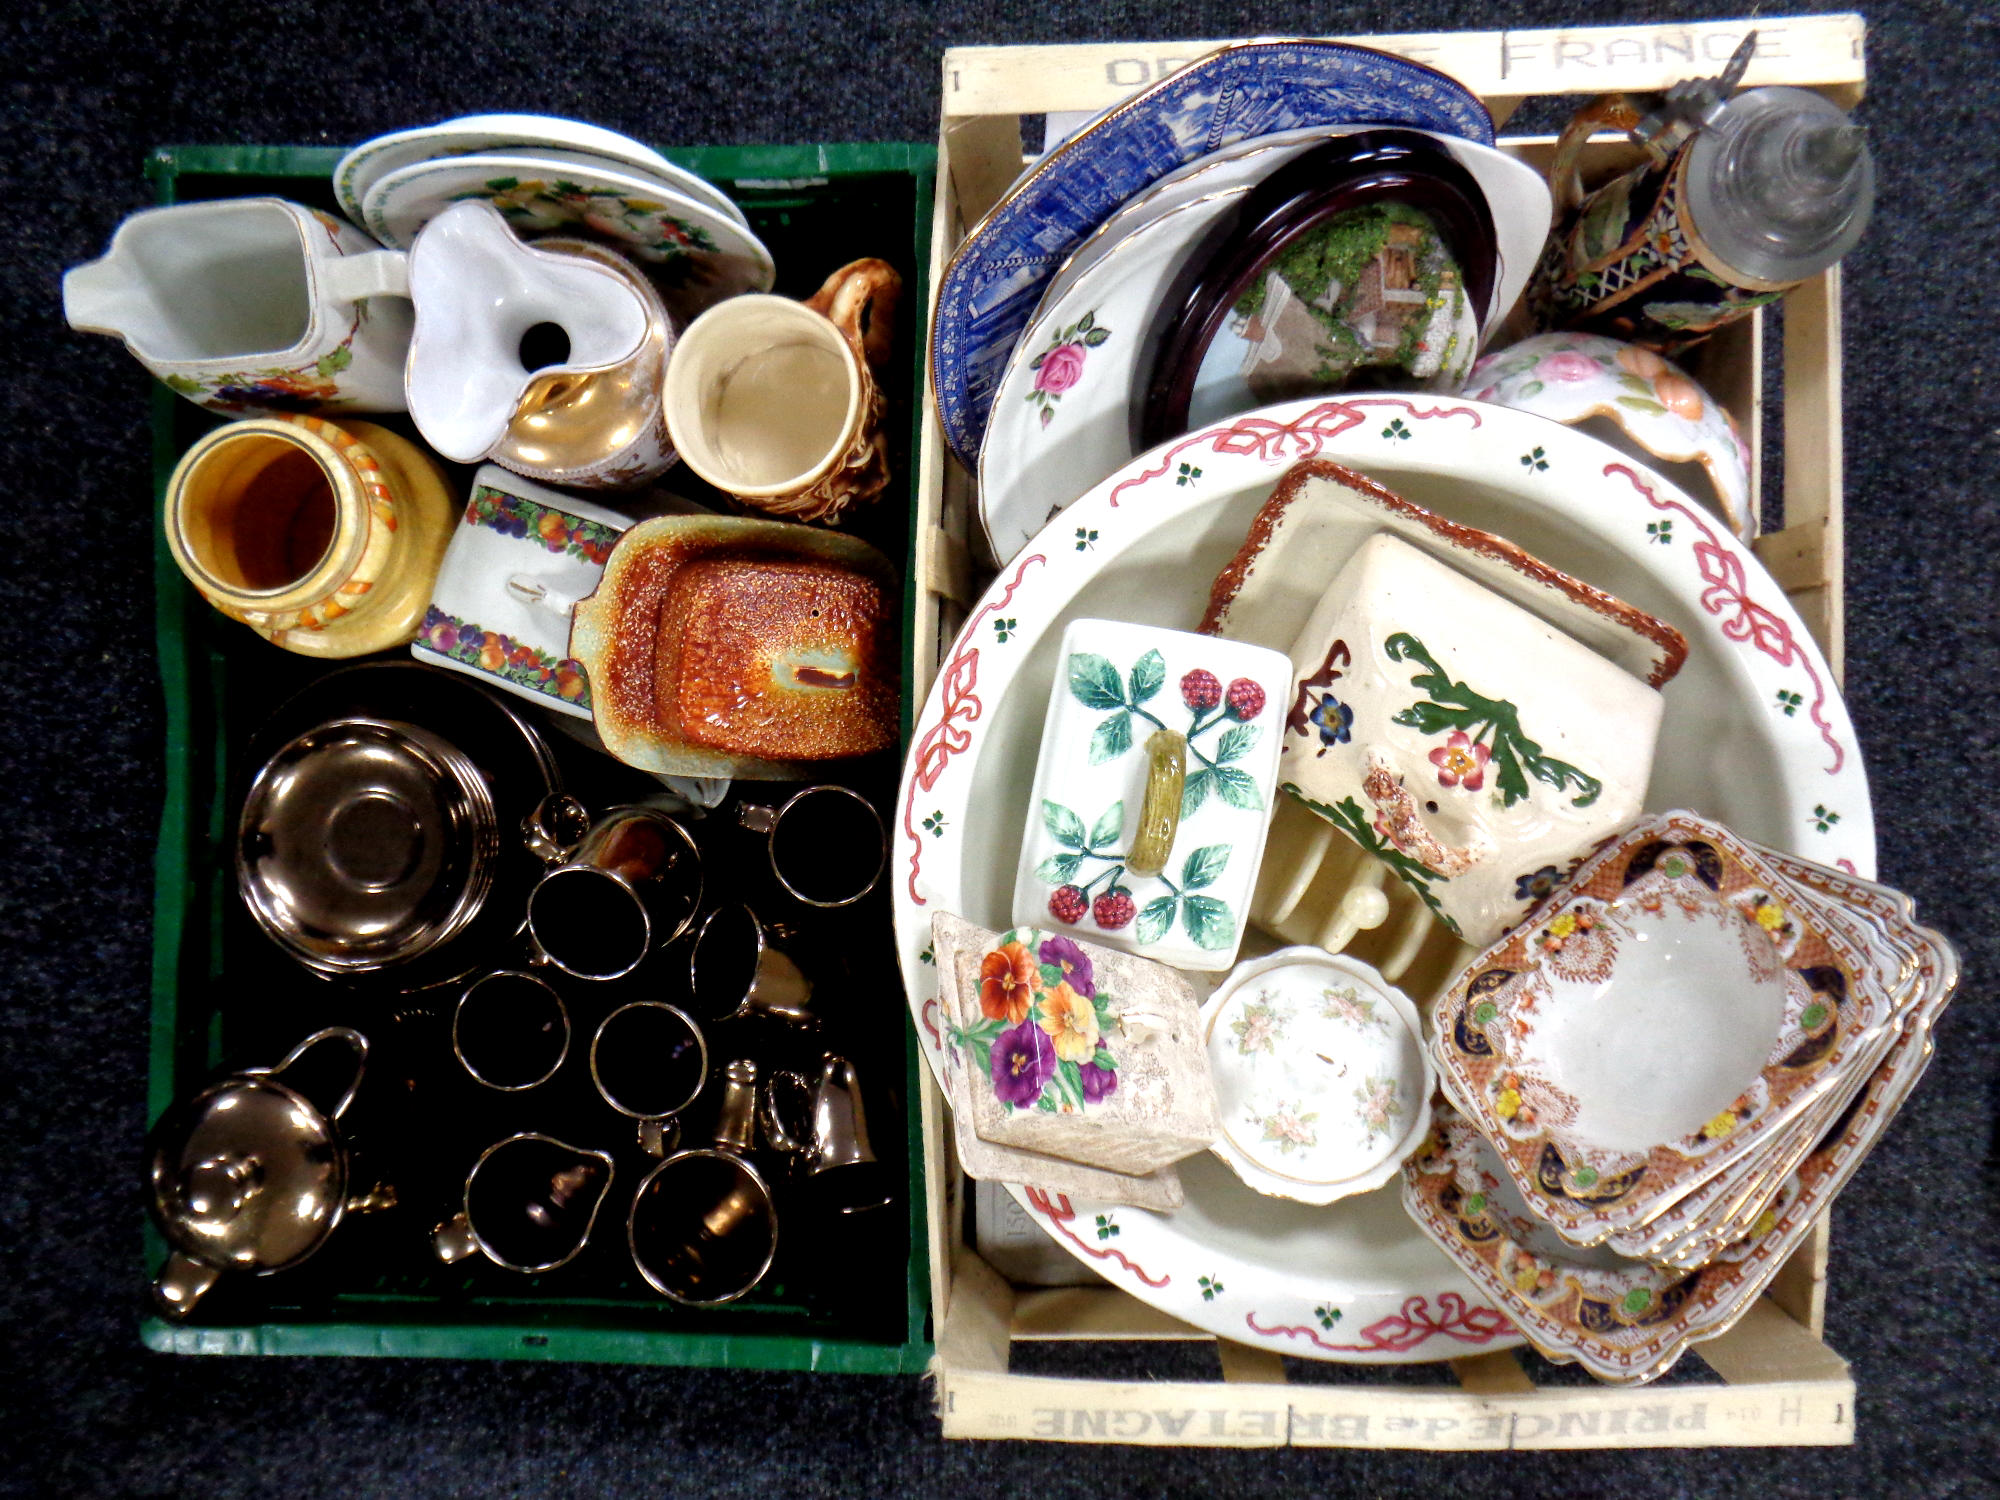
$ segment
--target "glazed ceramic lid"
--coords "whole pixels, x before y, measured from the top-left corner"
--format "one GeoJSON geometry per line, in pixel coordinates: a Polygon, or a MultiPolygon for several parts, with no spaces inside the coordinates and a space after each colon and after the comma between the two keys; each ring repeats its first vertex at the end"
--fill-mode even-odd
{"type": "Polygon", "coordinates": [[[267,1077],[232,1079],[204,1091],[160,1128],[149,1164],[150,1205],[163,1232],[177,1250],[203,1264],[234,1269],[264,1271],[280,1269],[308,1256],[334,1228],[346,1203],[347,1161],[331,1121],[299,1093],[267,1077]]]}
{"type": "Polygon", "coordinates": [[[1222,1134],[1213,1148],[1248,1185],[1267,1194],[1325,1204],[1384,1183],[1425,1134],[1435,1077],[1422,1043],[1422,1026],[1410,1001],[1368,965],[1312,947],[1292,947],[1240,966],[1203,1008],[1203,1037],[1220,1104],[1222,1134]]]}
{"type": "Polygon", "coordinates": [[[379,968],[414,958],[456,934],[476,915],[490,887],[498,837],[493,801],[480,772],[450,743],[410,723],[357,717],[336,720],[304,732],[277,751],[256,776],[242,811],[237,850],[238,882],[251,913],[270,936],[311,968],[339,972],[379,968]]]}

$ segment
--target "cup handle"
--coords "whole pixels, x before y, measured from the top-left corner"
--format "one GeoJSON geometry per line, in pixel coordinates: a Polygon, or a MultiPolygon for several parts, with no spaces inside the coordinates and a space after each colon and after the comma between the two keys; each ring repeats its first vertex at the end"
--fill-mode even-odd
{"type": "Polygon", "coordinates": [[[889,356],[895,309],[902,285],[900,274],[885,261],[875,258],[862,258],[836,270],[804,305],[830,319],[843,333],[856,354],[870,366],[880,366],[889,356]]]}
{"type": "Polygon", "coordinates": [[[556,792],[544,797],[522,821],[523,844],[529,852],[551,868],[565,863],[587,833],[591,822],[589,812],[578,799],[568,793],[556,792]]]}
{"type": "Polygon", "coordinates": [[[794,1091],[805,1103],[805,1113],[811,1113],[812,1084],[802,1075],[787,1068],[772,1071],[764,1080],[758,1097],[758,1121],[767,1146],[784,1155],[793,1155],[810,1149],[813,1144],[809,1129],[805,1140],[794,1136],[785,1124],[777,1102],[776,1093],[780,1086],[794,1091]]]}
{"type": "Polygon", "coordinates": [[[409,255],[404,251],[385,249],[345,256],[322,263],[320,271],[326,291],[334,298],[345,301],[357,301],[376,296],[388,296],[406,299],[410,297],[407,264],[409,255]]]}
{"type": "Polygon", "coordinates": [[[679,1137],[679,1119],[675,1116],[640,1119],[637,1125],[637,1140],[642,1151],[655,1158],[664,1158],[676,1149],[679,1137]]]}

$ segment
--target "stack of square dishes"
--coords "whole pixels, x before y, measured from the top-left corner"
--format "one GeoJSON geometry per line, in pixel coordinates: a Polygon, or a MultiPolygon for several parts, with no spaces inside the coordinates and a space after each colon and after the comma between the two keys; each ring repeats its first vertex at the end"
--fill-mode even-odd
{"type": "Polygon", "coordinates": [[[1916,924],[1909,899],[1888,888],[1752,844],[1689,812],[1649,816],[1587,857],[1561,887],[1463,971],[1438,1001],[1431,1044],[1446,1099],[1424,1148],[1405,1167],[1404,1199],[1414,1218],[1547,1356],[1613,1382],[1645,1382],[1663,1373],[1689,1344],[1724,1333],[1762,1292],[1866,1154],[1930,1060],[1930,1030],[1957,982],[1957,957],[1943,937],[1916,924]]]}

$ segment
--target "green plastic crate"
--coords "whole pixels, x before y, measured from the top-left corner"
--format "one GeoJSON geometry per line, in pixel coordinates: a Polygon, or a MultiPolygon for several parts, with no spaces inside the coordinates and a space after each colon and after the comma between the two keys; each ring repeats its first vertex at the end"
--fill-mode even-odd
{"type": "MultiPolygon", "coordinates": [[[[319,1257],[275,1278],[226,1278],[212,1298],[233,1286],[232,1316],[180,1325],[149,1317],[141,1329],[148,1348],[179,1353],[503,1358],[885,1373],[922,1371],[931,1355],[916,1045],[882,918],[883,993],[876,994],[896,1110],[877,1110],[877,1140],[900,1114],[908,1211],[874,1232],[865,1267],[817,1266],[791,1286],[699,1313],[667,1304],[631,1276],[629,1285],[577,1284],[562,1273],[527,1279],[488,1268],[430,1267],[389,1253],[390,1273],[358,1278],[341,1270],[341,1257],[396,1217],[405,1241],[417,1228],[405,1214],[348,1219],[319,1257]]],[[[327,667],[273,649],[208,608],[185,582],[160,535],[156,539],[157,638],[166,711],[165,803],[157,855],[148,1119],[225,1067],[278,1061],[281,1024],[249,1025],[265,1056],[243,1034],[262,997],[238,995],[252,933],[234,894],[227,833],[245,724],[327,667]]],[[[910,566],[935,149],[925,144],[689,148],[664,154],[730,190],[778,261],[778,292],[803,298],[836,266],[859,255],[880,255],[904,273],[892,366],[883,379],[891,404],[895,486],[853,529],[910,566]]],[[[161,203],[269,194],[334,210],[329,178],[339,150],[277,147],[165,147],[146,164],[161,203]]],[[[215,419],[157,387],[152,412],[156,501],[179,454],[215,419]]],[[[258,982],[278,985],[301,974],[273,951],[247,966],[258,982]]],[[[166,1250],[149,1224],[142,1272],[149,1281],[166,1250]]],[[[702,491],[679,469],[666,483],[698,499],[702,491]]],[[[608,1216],[593,1242],[623,1235],[608,1216]]],[[[905,598],[904,674],[911,675],[905,598]]],[[[605,1209],[622,1217],[621,1189],[605,1209]]],[[[904,703],[905,744],[915,704],[904,703]]]]}

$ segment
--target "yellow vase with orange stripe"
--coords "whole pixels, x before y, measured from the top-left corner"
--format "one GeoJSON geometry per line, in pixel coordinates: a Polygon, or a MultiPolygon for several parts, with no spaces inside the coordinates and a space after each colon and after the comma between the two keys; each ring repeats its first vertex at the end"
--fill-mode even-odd
{"type": "Polygon", "coordinates": [[[215,607],[287,650],[323,658],[361,655],[409,641],[420,628],[458,509],[443,471],[419,446],[378,424],[281,415],[231,423],[205,436],[188,450],[168,480],[164,526],[173,558],[196,589],[215,607]]]}

